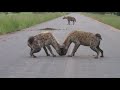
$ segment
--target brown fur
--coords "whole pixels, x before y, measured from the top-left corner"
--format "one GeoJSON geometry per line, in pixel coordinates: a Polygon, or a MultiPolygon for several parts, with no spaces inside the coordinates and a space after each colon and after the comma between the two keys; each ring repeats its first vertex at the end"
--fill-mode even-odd
{"type": "Polygon", "coordinates": [[[46,33],[41,33],[37,35],[33,36],[28,39],[28,45],[31,49],[30,54],[32,57],[37,57],[33,54],[39,52],[41,49],[42,47],[44,49],[46,54],[48,55],[46,56],[50,56],[50,55],[47,50],[46,47],[47,47],[49,51],[50,51],[53,56],[57,56],[55,55],[54,55],[50,46],[51,44],[53,47],[59,55],[62,55],[61,52],[60,46],[54,37],[50,32],[44,32],[46,33]]]}
{"type": "Polygon", "coordinates": [[[74,26],[74,23],[75,25],[76,19],[74,17],[68,16],[67,17],[63,17],[63,19],[67,19],[68,21],[69,26],[70,25],[70,21],[72,21],[74,26]]]}
{"type": "Polygon", "coordinates": [[[102,39],[100,34],[95,34],[88,32],[78,31],[74,31],[70,33],[65,40],[63,44],[64,48],[64,50],[62,51],[64,54],[65,56],[71,43],[74,43],[75,45],[75,46],[71,54],[71,55],[68,56],[74,56],[75,54],[75,53],[79,47],[80,45],[89,46],[90,46],[91,49],[97,53],[97,56],[94,58],[98,58],[99,52],[100,51],[102,55],[100,56],[103,57],[103,50],[101,50],[99,46],[100,44],[100,40],[102,39]]]}

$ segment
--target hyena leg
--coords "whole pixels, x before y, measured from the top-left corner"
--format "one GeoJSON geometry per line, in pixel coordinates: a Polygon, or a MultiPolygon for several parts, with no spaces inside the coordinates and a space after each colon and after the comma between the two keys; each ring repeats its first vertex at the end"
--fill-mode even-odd
{"type": "Polygon", "coordinates": [[[71,57],[75,55],[75,53],[79,47],[80,45],[80,43],[75,43],[74,49],[73,50],[70,56],[69,54],[68,57],[71,57]]]}
{"type": "Polygon", "coordinates": [[[101,56],[99,57],[104,57],[103,52],[103,51],[99,46],[98,44],[97,49],[101,52],[101,56]]]}
{"type": "Polygon", "coordinates": [[[38,52],[42,49],[40,48],[34,48],[36,49],[31,49],[30,55],[34,58],[35,58],[37,57],[33,54],[38,52]]]}
{"type": "Polygon", "coordinates": [[[75,22],[73,20],[73,26],[75,22]]]}
{"type": "Polygon", "coordinates": [[[32,47],[30,52],[33,50],[32,47]]]}
{"type": "Polygon", "coordinates": [[[68,25],[70,25],[70,21],[68,19],[68,25]]]}
{"type": "Polygon", "coordinates": [[[57,56],[55,55],[54,54],[50,46],[47,46],[47,47],[54,58],[55,57],[57,56]]]}
{"type": "Polygon", "coordinates": [[[44,46],[43,48],[47,56],[51,56],[50,55],[48,52],[46,47],[44,46]]]}
{"type": "Polygon", "coordinates": [[[30,56],[33,56],[32,52],[33,50],[31,47],[30,56]]]}
{"type": "Polygon", "coordinates": [[[94,57],[97,59],[99,55],[99,50],[95,47],[90,47],[91,49],[97,53],[98,54],[94,57]]]}

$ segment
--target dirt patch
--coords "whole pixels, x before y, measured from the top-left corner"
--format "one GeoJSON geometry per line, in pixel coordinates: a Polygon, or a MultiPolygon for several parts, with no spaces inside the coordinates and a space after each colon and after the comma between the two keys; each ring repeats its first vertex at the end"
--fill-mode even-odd
{"type": "Polygon", "coordinates": [[[42,29],[38,29],[41,30],[65,30],[67,29],[62,29],[50,28],[44,28],[42,29]]]}

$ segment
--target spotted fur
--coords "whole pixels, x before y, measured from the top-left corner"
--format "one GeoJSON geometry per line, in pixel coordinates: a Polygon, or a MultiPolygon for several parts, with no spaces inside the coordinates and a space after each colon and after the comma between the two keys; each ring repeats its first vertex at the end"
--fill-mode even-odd
{"type": "Polygon", "coordinates": [[[75,55],[75,53],[79,47],[80,45],[89,46],[92,50],[96,52],[98,54],[94,57],[97,58],[98,58],[99,52],[101,52],[101,57],[103,57],[103,50],[101,50],[99,46],[100,44],[101,39],[102,41],[101,35],[97,33],[98,34],[89,33],[91,32],[77,31],[77,30],[70,33],[69,34],[65,40],[63,44],[64,48],[64,50],[62,51],[64,54],[65,56],[71,43],[74,43],[75,45],[73,50],[71,54],[72,55],[67,55],[71,57],[75,55]]]}
{"type": "Polygon", "coordinates": [[[53,47],[59,55],[62,55],[61,52],[60,46],[58,42],[56,40],[54,36],[49,32],[43,32],[39,34],[34,36],[29,37],[28,41],[28,45],[31,49],[30,54],[32,57],[37,57],[33,54],[36,53],[38,53],[41,49],[42,48],[43,48],[47,56],[51,56],[50,55],[47,50],[47,47],[48,49],[52,55],[53,56],[55,57],[57,55],[53,55],[55,54],[53,53],[51,48],[50,45],[53,46],[53,47]]]}
{"type": "Polygon", "coordinates": [[[74,26],[74,23],[75,25],[76,19],[75,18],[70,16],[65,16],[67,17],[63,17],[63,19],[67,19],[68,21],[69,26],[70,25],[70,21],[72,21],[74,26]]]}

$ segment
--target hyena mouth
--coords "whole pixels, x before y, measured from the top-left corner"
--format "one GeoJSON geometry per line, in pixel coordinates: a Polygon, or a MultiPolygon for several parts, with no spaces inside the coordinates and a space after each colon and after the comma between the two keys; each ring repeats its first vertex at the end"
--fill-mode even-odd
{"type": "Polygon", "coordinates": [[[64,48],[61,48],[61,55],[59,56],[64,56],[65,55],[65,51],[64,48]]]}

